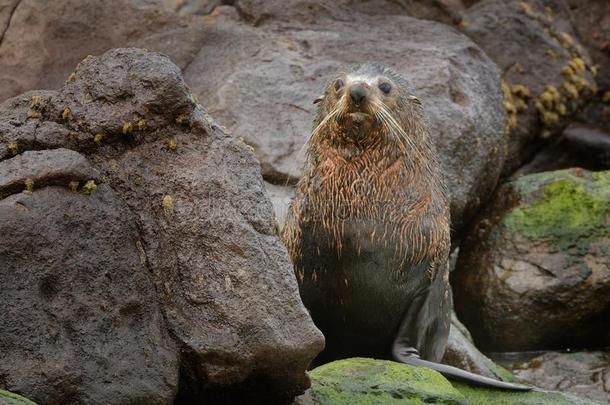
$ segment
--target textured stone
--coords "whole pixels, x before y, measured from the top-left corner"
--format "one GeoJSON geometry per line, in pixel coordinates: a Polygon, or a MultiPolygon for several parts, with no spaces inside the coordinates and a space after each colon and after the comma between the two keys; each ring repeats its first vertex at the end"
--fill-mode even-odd
{"type": "Polygon", "coordinates": [[[452,272],[456,312],[472,334],[477,345],[484,350],[507,351],[523,351],[541,349],[561,349],[577,347],[602,347],[610,343],[610,333],[607,326],[610,315],[610,188],[610,172],[588,172],[581,169],[573,169],[565,171],[546,172],[522,177],[501,187],[487,209],[476,219],[467,239],[461,246],[456,270],[452,272]]]}
{"type": "MultiPolygon", "coordinates": [[[[48,214],[50,223],[40,237],[66,243],[66,249],[78,248],[67,243],[75,238],[98,246],[86,256],[97,265],[103,281],[102,262],[126,277],[133,272],[129,261],[111,253],[116,243],[135,259],[152,284],[143,289],[147,295],[135,301],[152,306],[160,305],[169,333],[180,350],[179,401],[239,401],[245,397],[257,402],[285,400],[303,391],[309,384],[305,371],[310,361],[321,349],[324,341],[299,299],[296,281],[286,251],[275,233],[272,206],[265,193],[259,165],[247,146],[223,132],[203,110],[182,79],[179,68],[161,54],[137,49],[115,49],[99,57],[89,57],[81,62],[70,79],[60,91],[31,92],[0,104],[0,158],[7,169],[0,169],[0,173],[13,173],[13,160],[25,165],[21,175],[11,175],[12,192],[29,191],[33,194],[13,194],[1,201],[48,198],[59,206],[48,214]],[[83,226],[92,222],[101,227],[113,225],[102,214],[120,217],[115,230],[86,234],[71,233],[67,227],[57,228],[65,221],[83,226]],[[60,213],[65,198],[97,203],[82,214],[88,222],[76,218],[71,222],[60,213]],[[70,181],[83,179],[82,155],[99,174],[99,183],[79,182],[77,195],[69,191],[70,181]],[[53,187],[39,188],[49,182],[34,179],[30,190],[19,179],[33,174],[45,179],[54,178],[53,187]],[[39,153],[55,159],[46,163],[39,153]],[[132,230],[138,238],[128,243],[132,230]],[[73,150],[50,150],[62,146],[73,150]]],[[[70,404],[72,388],[95,377],[96,368],[91,365],[62,386],[62,380],[47,381],[33,373],[27,380],[18,368],[9,369],[7,387],[31,385],[20,391],[38,399],[53,395],[70,404]]],[[[143,379],[130,385],[129,380],[112,379],[112,383],[122,386],[128,403],[138,397],[137,386],[149,384],[163,393],[145,403],[171,402],[175,393],[178,361],[174,356],[170,363],[167,387],[143,379]]],[[[16,203],[12,207],[27,219],[26,230],[34,229],[35,213],[16,203]]],[[[15,275],[27,272],[31,263],[25,254],[22,262],[11,261],[15,275]]],[[[23,322],[31,322],[37,331],[46,328],[33,322],[42,309],[33,306],[23,322]]],[[[65,261],[60,249],[45,252],[58,267],[65,261]]],[[[8,230],[7,244],[20,242],[19,226],[8,230]]],[[[43,357],[25,357],[35,367],[49,367],[43,357]]],[[[92,287],[85,280],[71,293],[82,294],[92,287]]],[[[84,391],[92,398],[104,390],[98,385],[84,391]]],[[[13,330],[4,329],[0,335],[14,340],[13,330]]],[[[155,367],[144,371],[158,374],[167,368],[155,367]]],[[[70,267],[60,267],[69,281],[70,267]]],[[[83,319],[79,327],[94,327],[83,319]]],[[[100,286],[100,294],[112,294],[100,286]]],[[[65,304],[65,312],[77,309],[65,304]]],[[[151,347],[162,349],[153,339],[151,347]]],[[[74,341],[70,334],[64,344],[74,341]]],[[[25,294],[23,305],[29,304],[25,294]]]]}

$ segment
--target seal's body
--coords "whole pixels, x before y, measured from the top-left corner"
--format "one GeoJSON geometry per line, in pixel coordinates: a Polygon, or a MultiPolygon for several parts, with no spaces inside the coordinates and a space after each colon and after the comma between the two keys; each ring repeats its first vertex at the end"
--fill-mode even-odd
{"type": "Polygon", "coordinates": [[[451,300],[448,277],[448,259],[450,243],[449,206],[440,166],[430,138],[419,100],[409,92],[407,82],[391,69],[377,64],[366,64],[352,67],[329,82],[324,94],[318,100],[318,112],[308,146],[307,162],[288,215],[283,236],[294,264],[302,298],[314,321],[326,337],[326,347],[318,362],[353,356],[390,357],[401,362],[432,367],[448,376],[483,385],[497,386],[502,383],[434,362],[440,361],[445,350],[450,324],[451,300]]]}
{"type": "Polygon", "coordinates": [[[327,340],[326,356],[333,357],[360,355],[388,356],[399,330],[405,330],[401,338],[407,346],[416,348],[425,359],[440,361],[444,352],[449,329],[451,307],[448,280],[449,228],[449,208],[436,154],[431,144],[419,100],[408,92],[406,82],[394,72],[379,65],[360,65],[332,80],[319,104],[315,128],[309,143],[307,167],[298,187],[284,235],[294,262],[303,300],[327,340]]]}

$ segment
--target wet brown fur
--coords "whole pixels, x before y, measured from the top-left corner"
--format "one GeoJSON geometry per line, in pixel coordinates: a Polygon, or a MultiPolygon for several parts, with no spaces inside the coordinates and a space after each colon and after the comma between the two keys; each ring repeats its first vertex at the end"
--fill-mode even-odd
{"type": "MultiPolygon", "coordinates": [[[[348,108],[342,93],[336,92],[333,85],[338,78],[345,80],[346,72],[330,80],[320,101],[312,135],[308,142],[307,160],[303,176],[299,182],[283,234],[284,241],[294,262],[301,254],[301,233],[304,228],[313,229],[314,234],[319,229],[332,236],[329,242],[338,255],[342,254],[343,231],[347,221],[360,220],[382,225],[383,232],[373,231],[361,237],[385,246],[396,246],[396,253],[402,262],[419,263],[425,259],[431,259],[430,277],[434,278],[436,269],[445,265],[449,246],[449,218],[447,198],[435,149],[432,144],[420,102],[409,92],[407,82],[390,69],[379,65],[362,65],[349,68],[348,72],[371,72],[387,79],[393,84],[391,97],[385,97],[376,89],[367,108],[373,119],[360,123],[350,120],[346,114],[348,108]],[[383,106],[404,132],[397,131],[380,112],[383,106]]],[[[297,275],[302,279],[302,270],[297,268],[297,275]]]]}

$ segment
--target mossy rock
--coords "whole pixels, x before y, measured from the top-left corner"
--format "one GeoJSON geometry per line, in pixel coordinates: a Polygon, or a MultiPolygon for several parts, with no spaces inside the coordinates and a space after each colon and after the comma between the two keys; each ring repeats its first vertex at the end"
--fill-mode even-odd
{"type": "Polygon", "coordinates": [[[510,231],[517,233],[530,240],[549,240],[559,248],[566,249],[574,247],[585,249],[590,241],[610,235],[610,222],[607,218],[610,213],[610,171],[602,172],[588,172],[577,169],[573,169],[528,175],[520,178],[512,183],[513,189],[520,195],[521,203],[504,217],[501,224],[510,231]]]}
{"type": "Polygon", "coordinates": [[[474,222],[460,248],[460,253],[452,279],[456,313],[472,334],[480,349],[487,351],[523,351],[580,347],[604,347],[610,344],[607,320],[610,315],[610,171],[594,172],[574,168],[566,170],[530,174],[504,184],[474,222]]]}
{"type": "Polygon", "coordinates": [[[5,405],[36,405],[36,403],[19,395],[15,394],[11,392],[0,389],[0,404],[5,405]]]}
{"type": "Polygon", "coordinates": [[[485,404],[512,405],[583,405],[587,402],[559,393],[550,393],[542,391],[518,392],[478,388],[455,382],[451,383],[439,373],[430,369],[411,366],[391,361],[362,358],[351,358],[326,364],[315,369],[309,373],[312,383],[311,388],[305,396],[298,398],[295,404],[302,405],[339,405],[343,404],[356,405],[385,404],[454,404],[481,405],[485,404]]]}
{"type": "Polygon", "coordinates": [[[313,403],[322,405],[341,404],[365,405],[372,404],[467,404],[464,397],[440,374],[430,369],[414,367],[390,361],[361,358],[351,358],[326,364],[315,369],[310,372],[312,387],[310,392],[313,403]]]}
{"type": "Polygon", "coordinates": [[[470,405],[486,405],[490,404],[499,405],[594,405],[591,401],[577,398],[573,396],[557,392],[547,392],[539,390],[535,390],[527,392],[514,392],[497,390],[474,387],[466,384],[454,382],[453,386],[459,390],[464,396],[470,405]]]}

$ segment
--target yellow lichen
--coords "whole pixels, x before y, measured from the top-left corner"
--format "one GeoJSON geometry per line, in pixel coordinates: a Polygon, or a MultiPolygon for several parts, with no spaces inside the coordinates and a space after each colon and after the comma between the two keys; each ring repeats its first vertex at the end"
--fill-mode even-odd
{"type": "Polygon", "coordinates": [[[571,66],[570,65],[566,65],[561,70],[563,75],[568,77],[572,77],[575,73],[571,66]]]}
{"type": "Polygon", "coordinates": [[[173,210],[174,204],[173,198],[168,194],[167,194],[163,197],[162,202],[163,208],[166,214],[167,215],[171,214],[173,210]]]}
{"type": "Polygon", "coordinates": [[[610,103],[610,91],[606,91],[602,96],[602,101],[605,103],[610,103]]]}
{"type": "Polygon", "coordinates": [[[140,185],[141,187],[142,181],[142,177],[140,176],[136,176],[135,181],[134,180],[135,185],[139,187],[140,185]]]}
{"type": "Polygon", "coordinates": [[[123,135],[126,135],[132,132],[133,126],[131,122],[124,122],[123,124],[122,131],[123,135]]]}
{"type": "Polygon", "coordinates": [[[559,121],[559,117],[557,113],[550,111],[544,111],[542,114],[542,120],[546,126],[552,126],[556,125],[559,121]]]}
{"type": "Polygon", "coordinates": [[[572,99],[577,99],[579,96],[579,92],[577,88],[572,84],[568,82],[563,82],[562,85],[566,92],[568,97],[572,99]]]}
{"type": "Polygon", "coordinates": [[[32,118],[41,119],[42,117],[42,113],[38,111],[34,111],[30,110],[27,113],[27,117],[28,119],[32,118]]]}
{"type": "Polygon", "coordinates": [[[528,88],[523,85],[519,84],[512,86],[512,90],[513,94],[517,95],[523,98],[527,98],[530,97],[530,92],[528,88]]]}
{"type": "Polygon", "coordinates": [[[518,6],[520,11],[525,14],[529,16],[533,15],[532,14],[532,11],[531,6],[527,3],[523,1],[521,2],[519,2],[518,6]]]}
{"type": "Polygon", "coordinates": [[[69,184],[70,189],[74,192],[78,191],[79,181],[74,180],[76,181],[71,181],[69,184]]]}
{"type": "Polygon", "coordinates": [[[598,65],[593,65],[589,67],[589,69],[591,73],[594,77],[596,77],[598,73],[598,69],[599,69],[598,65]]]}
{"type": "Polygon", "coordinates": [[[33,95],[31,98],[30,108],[35,108],[40,106],[43,100],[43,97],[38,95],[33,95]]]}
{"type": "Polygon", "coordinates": [[[548,47],[545,51],[545,54],[549,56],[552,60],[556,60],[560,57],[559,56],[553,49],[549,48],[548,47]]]}
{"type": "Polygon", "coordinates": [[[67,107],[63,110],[62,117],[65,120],[69,120],[71,115],[71,111],[69,107],[67,107]]]}
{"type": "Polygon", "coordinates": [[[72,72],[68,77],[67,81],[70,82],[74,82],[76,80],[76,76],[75,72],[72,72]]]}
{"type": "Polygon", "coordinates": [[[24,182],[25,186],[25,189],[22,191],[27,194],[31,194],[33,192],[34,188],[34,180],[30,178],[26,178],[24,182]]]}
{"type": "Polygon", "coordinates": [[[98,145],[100,145],[102,143],[103,139],[103,134],[101,133],[99,133],[94,136],[94,142],[98,145]]]}
{"type": "Polygon", "coordinates": [[[186,122],[188,118],[188,116],[184,114],[182,114],[175,118],[175,120],[176,124],[180,125],[186,122]]]}
{"type": "Polygon", "coordinates": [[[9,143],[8,146],[8,148],[13,155],[17,155],[19,150],[18,145],[17,143],[9,143]]]}
{"type": "Polygon", "coordinates": [[[144,119],[140,119],[137,123],[138,130],[141,131],[145,130],[147,126],[146,121],[144,119]]]}
{"type": "Polygon", "coordinates": [[[93,98],[90,92],[86,92],[84,96],[86,104],[87,103],[89,103],[93,101],[93,98]]]}
{"type": "Polygon", "coordinates": [[[586,64],[582,58],[578,57],[573,57],[575,58],[571,59],[568,65],[569,66],[573,69],[575,74],[582,74],[585,72],[586,68],[586,64]]]}
{"type": "Polygon", "coordinates": [[[547,17],[552,21],[553,19],[553,10],[551,6],[547,5],[546,7],[545,5],[544,11],[547,17]]]}
{"type": "Polygon", "coordinates": [[[177,140],[174,138],[169,138],[166,143],[168,148],[168,149],[172,150],[176,150],[177,148],[177,140]]]}
{"type": "Polygon", "coordinates": [[[505,133],[508,134],[517,126],[517,110],[514,104],[513,96],[510,85],[503,79],[501,83],[504,96],[505,100],[504,106],[507,113],[507,118],[505,126],[505,133]]]}
{"type": "Polygon", "coordinates": [[[573,46],[575,42],[571,35],[565,32],[562,32],[560,35],[562,39],[564,46],[567,47],[573,46]]]}
{"type": "Polygon", "coordinates": [[[247,143],[245,139],[241,136],[237,137],[238,141],[246,146],[250,152],[254,153],[255,152],[255,148],[251,145],[247,143]]]}
{"type": "Polygon", "coordinates": [[[512,67],[519,73],[523,73],[526,71],[521,63],[517,63],[512,67]]]}
{"type": "Polygon", "coordinates": [[[83,191],[87,194],[92,194],[97,188],[97,186],[94,180],[90,180],[86,182],[83,187],[83,191]]]}

